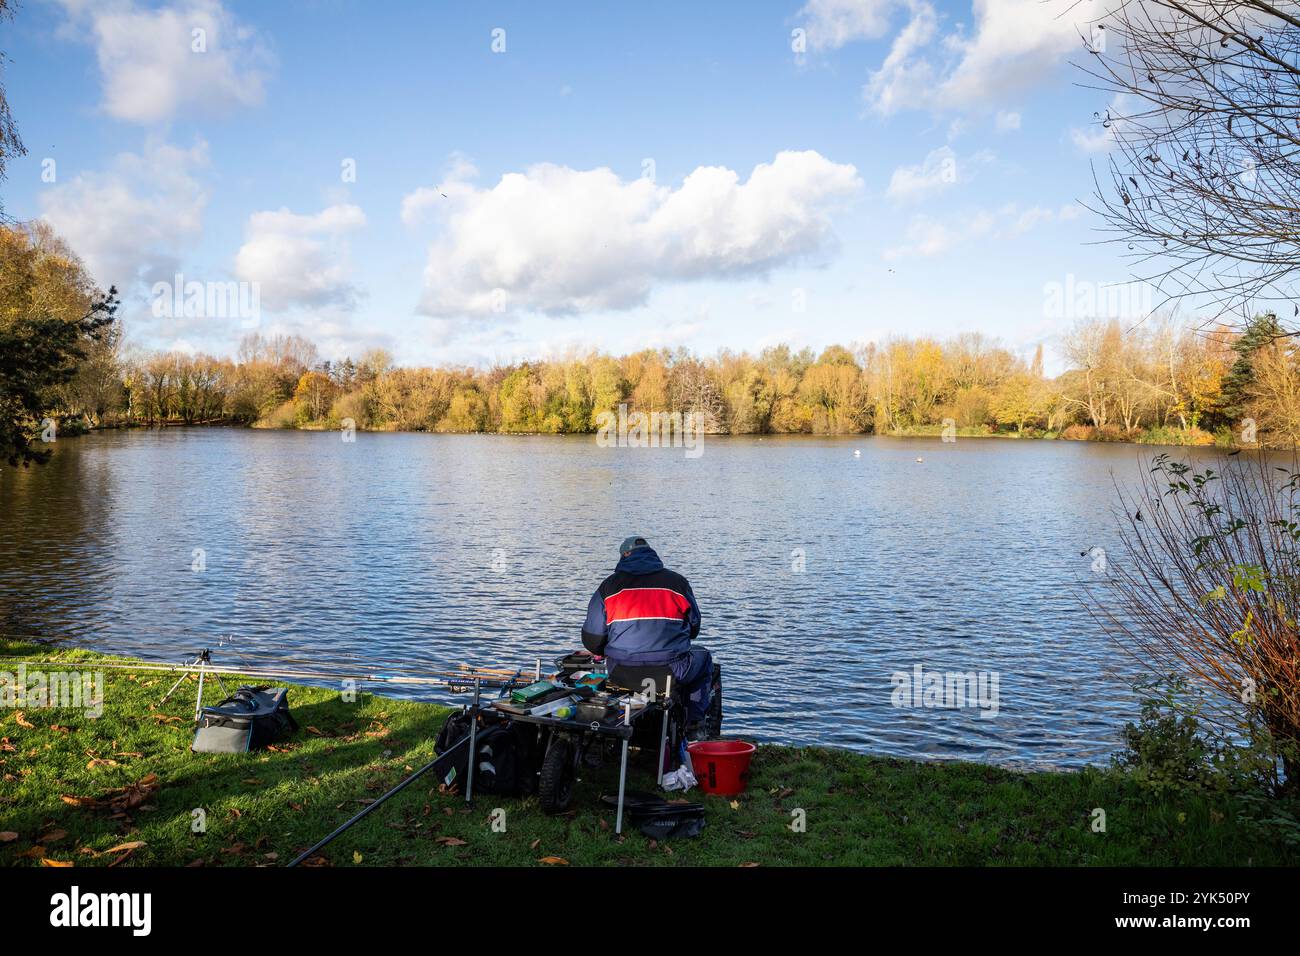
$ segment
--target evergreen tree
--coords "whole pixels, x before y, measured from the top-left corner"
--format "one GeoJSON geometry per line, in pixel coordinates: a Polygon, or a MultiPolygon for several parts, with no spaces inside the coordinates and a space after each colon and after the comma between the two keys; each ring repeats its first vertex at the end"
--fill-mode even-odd
{"type": "Polygon", "coordinates": [[[1222,394],[1222,412],[1229,421],[1236,421],[1242,417],[1249,389],[1254,380],[1253,355],[1258,349],[1287,336],[1274,313],[1264,313],[1251,319],[1244,332],[1231,347],[1238,356],[1223,381],[1222,394]]]}

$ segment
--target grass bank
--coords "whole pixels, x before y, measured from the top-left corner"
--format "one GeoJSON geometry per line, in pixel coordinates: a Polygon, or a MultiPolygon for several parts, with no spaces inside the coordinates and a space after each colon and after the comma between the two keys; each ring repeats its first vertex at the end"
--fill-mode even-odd
{"type": "MultiPolygon", "coordinates": [[[[615,781],[614,772],[601,771],[582,781],[573,811],[562,817],[545,817],[534,800],[483,796],[472,809],[425,777],[324,851],[329,865],[875,865],[1295,865],[1300,856],[1233,798],[1194,796],[1153,799],[1116,770],[1020,773],[973,763],[932,763],[872,757],[835,749],[762,746],[756,754],[749,791],[736,800],[704,796],[709,821],[701,837],[656,843],[632,831],[615,838],[613,814],[597,800],[615,781]],[[493,832],[490,817],[495,807],[505,808],[505,832],[493,832]],[[1095,807],[1106,811],[1106,832],[1091,829],[1095,807]],[[790,828],[797,810],[806,814],[806,833],[790,828]]],[[[301,731],[269,751],[244,755],[191,754],[193,683],[160,708],[156,703],[173,679],[164,673],[105,671],[104,710],[97,719],[71,709],[0,709],[0,865],[235,866],[282,865],[428,759],[447,708],[365,694],[348,704],[335,691],[294,686],[289,697],[301,731]],[[195,833],[196,810],[206,825],[195,833]]],[[[17,657],[54,658],[69,669],[93,669],[95,655],[0,642],[0,672],[15,670],[17,657]]],[[[651,766],[641,759],[630,772],[630,787],[648,789],[653,783],[651,766]]]]}

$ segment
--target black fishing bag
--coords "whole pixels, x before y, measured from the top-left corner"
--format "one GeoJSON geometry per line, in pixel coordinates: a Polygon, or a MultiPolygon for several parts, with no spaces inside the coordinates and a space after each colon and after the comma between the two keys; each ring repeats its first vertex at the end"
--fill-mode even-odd
{"type": "Polygon", "coordinates": [[[191,750],[196,752],[215,753],[235,753],[259,749],[298,729],[298,724],[290,713],[287,697],[287,688],[259,688],[244,686],[217,705],[202,708],[191,750]]]}
{"type": "MultiPolygon", "coordinates": [[[[477,793],[513,796],[534,792],[536,785],[536,727],[510,724],[494,724],[478,729],[474,742],[477,755],[472,789],[477,793]]],[[[455,787],[463,794],[466,784],[468,766],[470,717],[462,712],[449,715],[434,746],[439,755],[455,751],[451,758],[451,767],[440,781],[448,787],[455,787]]]]}
{"type": "Polygon", "coordinates": [[[449,715],[442,727],[435,742],[435,753],[441,755],[446,753],[458,742],[469,733],[471,717],[464,711],[458,711],[449,715]]]}

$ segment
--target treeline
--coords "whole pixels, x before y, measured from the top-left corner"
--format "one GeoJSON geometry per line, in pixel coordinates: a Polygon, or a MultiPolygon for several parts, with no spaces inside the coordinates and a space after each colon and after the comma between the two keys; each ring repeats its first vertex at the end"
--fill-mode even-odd
{"type": "Polygon", "coordinates": [[[697,413],[711,433],[913,434],[951,430],[959,434],[1061,435],[1072,438],[1204,443],[1253,440],[1292,445],[1300,439],[1300,376],[1293,347],[1273,316],[1263,316],[1238,335],[1224,329],[1203,335],[1167,322],[1127,331],[1117,321],[1078,324],[1064,343],[1071,369],[1053,379],[1043,373],[1041,349],[1029,363],[977,333],[942,341],[921,338],[815,351],[778,345],[755,354],[724,351],[706,360],[683,350],[648,350],[618,357],[595,352],[487,369],[398,367],[381,349],[335,362],[321,359],[312,343],[296,336],[247,335],[233,360],[180,353],[130,354],[115,336],[96,351],[58,397],[62,414],[83,416],[89,424],[227,421],[276,427],[336,428],[349,419],[360,429],[458,432],[591,433],[598,413],[626,404],[631,410],[697,413]]]}
{"type": "MultiPolygon", "coordinates": [[[[683,350],[646,350],[618,357],[594,351],[488,369],[399,367],[382,349],[338,361],[323,360],[314,344],[298,336],[249,334],[230,358],[176,352],[148,353],[128,348],[116,323],[78,348],[74,366],[44,393],[45,408],[67,426],[225,422],[277,427],[335,428],[350,420],[360,429],[527,433],[582,433],[596,430],[596,415],[625,403],[632,411],[696,413],[711,433],[913,434],[943,432],[1194,443],[1229,442],[1293,445],[1300,441],[1300,368],[1294,340],[1270,314],[1237,332],[1223,327],[1202,333],[1168,321],[1149,320],[1130,329],[1114,321],[1081,321],[1064,338],[1068,371],[1053,378],[1044,374],[1042,349],[1029,362],[979,333],[942,341],[917,337],[820,351],[777,346],[754,353],[724,351],[705,359],[683,350]]],[[[95,290],[73,254],[44,228],[0,229],[0,321],[20,327],[23,315],[55,315],[71,321],[88,309],[95,290]]]]}

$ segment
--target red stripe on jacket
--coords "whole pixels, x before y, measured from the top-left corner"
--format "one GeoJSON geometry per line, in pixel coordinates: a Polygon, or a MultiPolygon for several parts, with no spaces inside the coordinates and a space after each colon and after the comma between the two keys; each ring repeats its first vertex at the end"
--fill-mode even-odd
{"type": "Polygon", "coordinates": [[[604,599],[607,625],[615,622],[643,618],[658,618],[683,619],[690,606],[684,595],[666,588],[627,588],[604,599]]]}

